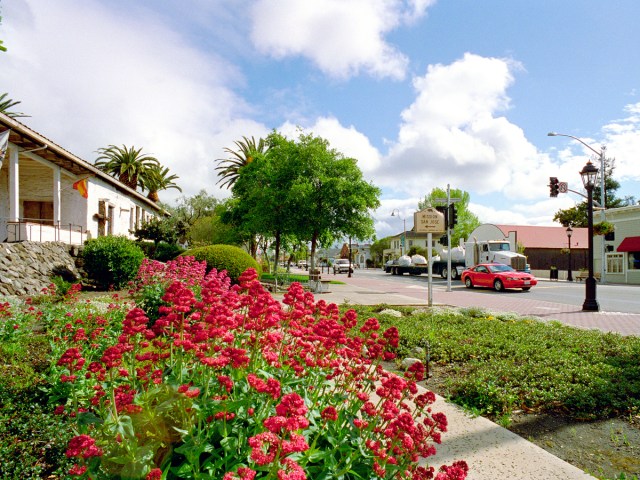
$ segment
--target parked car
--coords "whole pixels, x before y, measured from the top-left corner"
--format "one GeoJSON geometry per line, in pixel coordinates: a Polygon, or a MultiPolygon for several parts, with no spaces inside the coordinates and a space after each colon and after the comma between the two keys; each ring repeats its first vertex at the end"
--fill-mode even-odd
{"type": "Polygon", "coordinates": [[[537,284],[537,280],[531,273],[521,272],[517,271],[511,267],[503,264],[490,263],[488,264],[480,264],[465,270],[462,274],[461,279],[467,288],[480,287],[494,288],[497,292],[506,289],[520,288],[524,291],[527,291],[537,284]]]}
{"type": "Polygon", "coordinates": [[[305,260],[299,260],[297,266],[302,269],[306,269],[307,267],[307,261],[305,260]]]}
{"type": "Polygon", "coordinates": [[[334,274],[339,273],[353,273],[353,267],[352,265],[350,269],[350,263],[348,259],[336,259],[333,265],[333,272],[334,274]]]}

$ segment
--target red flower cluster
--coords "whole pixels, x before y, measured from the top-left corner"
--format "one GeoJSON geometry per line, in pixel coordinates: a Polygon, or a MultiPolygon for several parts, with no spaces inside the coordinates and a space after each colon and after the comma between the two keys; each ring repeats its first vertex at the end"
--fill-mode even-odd
{"type": "MultiPolygon", "coordinates": [[[[225,480],[253,480],[257,471],[272,470],[278,479],[298,480],[323,469],[308,444],[332,450],[338,464],[362,463],[359,468],[381,477],[421,479],[434,478],[434,469],[417,466],[418,458],[432,455],[447,425],[445,416],[429,409],[436,397],[429,392],[418,395],[417,381],[424,379],[424,366],[417,362],[406,373],[405,378],[384,371],[380,361],[393,358],[400,337],[395,327],[382,332],[378,321],[370,317],[359,329],[356,312],[350,310],[341,315],[336,305],[318,301],[295,282],[285,294],[282,307],[261,285],[254,270],[248,269],[233,287],[227,276],[214,270],[205,276],[203,266],[191,260],[179,260],[166,266],[147,261],[141,269],[133,288],[141,289],[158,281],[165,287],[160,315],[151,328],[144,310],[133,307],[123,318],[117,342],[92,350],[80,346],[99,339],[110,326],[104,324],[95,339],[91,338],[96,330],[82,330],[69,323],[65,340],[77,342],[63,353],[57,365],[67,370],[64,379],[85,375],[84,389],[72,383],[79,404],[97,415],[117,417],[123,412],[131,416],[134,432],[124,431],[117,440],[99,422],[88,427],[93,436],[81,435],[71,441],[66,455],[86,459],[108,453],[101,461],[106,464],[133,441],[143,452],[147,445],[194,442],[194,436],[206,437],[206,442],[226,442],[215,455],[237,448],[237,460],[227,463],[228,470],[209,474],[225,480]],[[363,449],[351,452],[341,446],[341,439],[349,436],[363,439],[363,449]],[[144,418],[153,418],[159,428],[137,428],[144,418]],[[244,433],[238,440],[228,438],[238,430],[244,433]]],[[[162,455],[158,449],[145,465],[149,480],[161,479],[162,455]]],[[[466,472],[460,463],[437,472],[452,480],[465,478],[466,472]]],[[[335,472],[324,471],[325,479],[335,472]]]]}
{"type": "Polygon", "coordinates": [[[70,440],[66,454],[67,457],[77,457],[87,459],[93,457],[99,457],[103,455],[102,449],[96,446],[96,440],[87,435],[78,435],[70,440]]]}

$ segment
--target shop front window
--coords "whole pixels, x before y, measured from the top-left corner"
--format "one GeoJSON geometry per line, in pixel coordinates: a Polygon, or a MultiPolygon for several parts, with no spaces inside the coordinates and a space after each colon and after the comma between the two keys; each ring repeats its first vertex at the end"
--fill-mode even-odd
{"type": "Polygon", "coordinates": [[[628,252],[628,269],[631,270],[640,270],[640,252],[628,252]]]}
{"type": "Polygon", "coordinates": [[[624,254],[620,253],[611,253],[607,255],[607,273],[613,273],[611,274],[619,273],[623,273],[624,261],[624,254]]]}

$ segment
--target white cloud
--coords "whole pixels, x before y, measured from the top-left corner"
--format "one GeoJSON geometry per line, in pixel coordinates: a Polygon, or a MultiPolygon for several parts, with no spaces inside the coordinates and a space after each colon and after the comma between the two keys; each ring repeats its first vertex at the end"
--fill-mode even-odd
{"type": "Polygon", "coordinates": [[[382,162],[383,167],[374,175],[380,185],[404,191],[410,195],[423,195],[435,188],[449,184],[453,187],[481,193],[502,192],[519,200],[536,198],[543,194],[546,183],[544,171],[549,163],[548,157],[539,154],[536,149],[525,137],[521,128],[509,122],[501,113],[509,108],[508,88],[514,81],[512,72],[521,66],[510,60],[483,57],[468,53],[450,65],[431,65],[424,76],[413,80],[417,98],[402,114],[402,122],[396,143],[391,146],[388,156],[382,162]]]}
{"type": "Polygon", "coordinates": [[[424,15],[427,7],[434,2],[429,0],[309,0],[258,0],[252,9],[253,27],[251,37],[255,47],[264,53],[279,58],[290,56],[300,56],[308,58],[321,70],[332,77],[345,78],[364,72],[377,77],[404,78],[409,59],[383,37],[401,24],[411,22],[424,15]]]}
{"type": "Polygon", "coordinates": [[[615,166],[614,175],[617,179],[624,180],[640,180],[640,171],[638,168],[638,159],[640,156],[640,102],[633,104],[627,105],[624,110],[629,114],[625,118],[615,121],[603,127],[604,135],[604,141],[607,147],[607,157],[615,158],[615,166]]]}
{"type": "MultiPolygon", "coordinates": [[[[354,126],[344,127],[340,123],[335,117],[321,117],[316,119],[315,124],[308,126],[302,126],[304,131],[325,139],[329,142],[331,148],[335,149],[346,157],[357,159],[359,168],[366,174],[379,166],[380,162],[380,155],[377,149],[372,146],[368,138],[362,133],[357,131],[354,126]]],[[[290,138],[297,139],[299,134],[298,127],[288,121],[279,128],[280,132],[290,138]]]]}
{"type": "MultiPolygon", "coordinates": [[[[152,11],[136,9],[124,13],[116,9],[110,9],[93,0],[25,0],[5,6],[3,13],[7,29],[6,43],[12,47],[3,55],[0,84],[9,85],[11,98],[22,100],[21,109],[32,116],[25,123],[91,163],[97,148],[111,144],[135,145],[156,156],[178,176],[185,195],[193,195],[203,188],[215,195],[215,159],[225,155],[222,148],[244,135],[263,135],[269,129],[249,119],[251,108],[231,90],[230,86],[243,83],[243,79],[235,67],[213,54],[196,50],[186,43],[183,37],[168,28],[152,11]]],[[[162,193],[162,198],[180,195],[175,190],[162,193]]]]}

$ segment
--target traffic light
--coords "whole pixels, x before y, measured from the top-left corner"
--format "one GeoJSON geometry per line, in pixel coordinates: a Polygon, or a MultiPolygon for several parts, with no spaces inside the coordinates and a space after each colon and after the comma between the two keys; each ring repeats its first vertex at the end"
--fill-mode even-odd
{"type": "Polygon", "coordinates": [[[454,228],[457,223],[457,212],[455,206],[453,203],[449,205],[449,211],[448,215],[449,223],[449,228],[454,228]]]}
{"type": "Polygon", "coordinates": [[[559,182],[557,177],[550,177],[550,185],[549,183],[550,191],[550,197],[557,197],[559,192],[559,182]]]}
{"type": "Polygon", "coordinates": [[[449,229],[448,228],[449,223],[448,208],[443,206],[436,206],[435,208],[436,210],[444,215],[445,226],[445,230],[449,229]]]}

